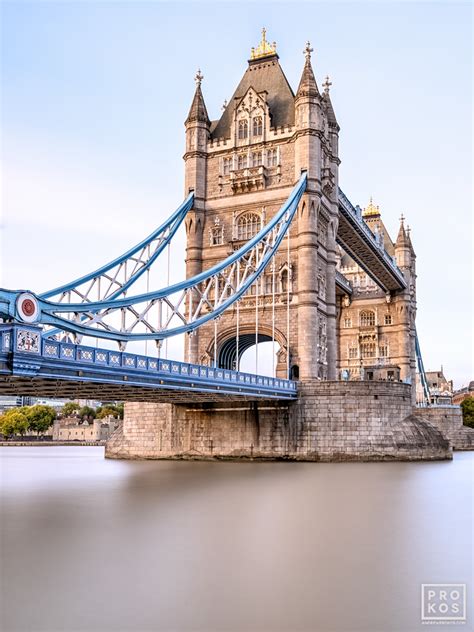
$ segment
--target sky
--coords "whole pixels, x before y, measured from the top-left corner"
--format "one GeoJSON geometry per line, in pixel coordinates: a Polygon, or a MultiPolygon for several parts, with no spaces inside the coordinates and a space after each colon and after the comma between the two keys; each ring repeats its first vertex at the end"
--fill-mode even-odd
{"type": "MultiPolygon", "coordinates": [[[[352,201],[365,207],[371,194],[392,237],[396,236],[401,212],[408,219],[417,256],[418,331],[426,370],[442,368],[458,387],[474,379],[472,356],[472,3],[440,2],[238,2],[7,2],[1,2],[1,279],[2,287],[43,292],[103,264],[141,240],[178,207],[184,196],[184,123],[194,92],[194,76],[199,66],[204,76],[202,88],[211,120],[217,118],[245,70],[251,47],[259,44],[261,27],[265,25],[269,41],[276,41],[281,65],[295,91],[304,63],[303,49],[308,39],[314,49],[313,66],[319,86],[328,73],[332,81],[331,96],[340,127],[340,185],[352,201]]],[[[172,251],[172,280],[184,277],[184,236],[181,232],[172,251]]]]}

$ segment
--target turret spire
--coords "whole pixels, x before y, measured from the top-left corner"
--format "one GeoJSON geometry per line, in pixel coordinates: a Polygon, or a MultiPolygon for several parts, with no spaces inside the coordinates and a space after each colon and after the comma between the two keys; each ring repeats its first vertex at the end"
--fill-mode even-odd
{"type": "Polygon", "coordinates": [[[185,122],[186,124],[191,122],[198,121],[206,123],[206,125],[210,125],[210,121],[208,115],[201,89],[201,83],[204,77],[199,68],[195,76],[196,88],[194,96],[188,116],[185,122]]]}
{"type": "Polygon", "coordinates": [[[309,40],[303,52],[305,56],[305,63],[299,86],[297,92],[296,97],[303,96],[319,96],[319,94],[311,63],[311,53],[313,52],[309,40]]]}

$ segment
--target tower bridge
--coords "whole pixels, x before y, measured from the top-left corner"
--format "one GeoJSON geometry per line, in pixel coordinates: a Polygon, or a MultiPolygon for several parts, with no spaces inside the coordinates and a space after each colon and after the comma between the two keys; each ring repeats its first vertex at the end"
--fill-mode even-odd
{"type": "Polygon", "coordinates": [[[296,94],[280,66],[276,45],[267,43],[265,33],[259,46],[253,49],[242,79],[218,120],[211,121],[204,101],[201,72],[197,72],[195,92],[186,121],[185,200],[163,225],[133,248],[95,271],[41,294],[30,291],[0,290],[0,392],[60,397],[88,397],[126,401],[124,424],[107,445],[108,457],[184,458],[189,457],[291,458],[315,460],[341,458],[449,458],[451,446],[440,431],[413,415],[416,360],[422,361],[416,341],[416,259],[409,232],[402,221],[396,241],[392,241],[373,202],[365,210],[353,205],[339,187],[339,127],[331,99],[328,78],[320,91],[313,72],[309,42],[304,50],[305,62],[296,94]],[[150,270],[165,270],[164,254],[181,224],[186,228],[186,278],[178,283],[149,288],[150,270]],[[258,344],[272,341],[280,348],[272,360],[272,376],[259,375],[258,344]],[[164,341],[176,335],[185,335],[185,362],[179,362],[163,357],[164,341]],[[157,355],[132,354],[127,345],[137,341],[156,341],[157,355]],[[255,373],[240,371],[242,355],[256,345],[255,373]]]}

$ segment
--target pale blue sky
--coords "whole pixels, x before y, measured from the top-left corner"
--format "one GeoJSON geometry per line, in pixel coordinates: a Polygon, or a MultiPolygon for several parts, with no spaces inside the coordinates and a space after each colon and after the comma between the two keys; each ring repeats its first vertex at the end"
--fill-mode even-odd
{"type": "MultiPolygon", "coordinates": [[[[472,3],[305,2],[301,3],[90,2],[2,2],[2,15],[2,286],[40,291],[71,279],[106,261],[140,239],[177,207],[183,196],[184,121],[192,98],[196,68],[204,73],[203,91],[211,118],[218,118],[223,100],[229,98],[245,69],[251,46],[258,44],[261,26],[266,25],[269,40],[276,40],[281,64],[295,90],[304,62],[302,52],[306,39],[312,42],[314,67],[319,85],[327,73],[333,82],[332,99],[340,125],[341,185],[352,201],[365,206],[371,194],[380,206],[387,226],[395,237],[401,211],[407,217],[418,258],[418,327],[426,368],[435,369],[442,364],[459,386],[472,379],[472,225],[471,221],[472,121],[472,3]]],[[[173,251],[173,274],[179,278],[183,274],[184,242],[182,237],[173,251]]]]}

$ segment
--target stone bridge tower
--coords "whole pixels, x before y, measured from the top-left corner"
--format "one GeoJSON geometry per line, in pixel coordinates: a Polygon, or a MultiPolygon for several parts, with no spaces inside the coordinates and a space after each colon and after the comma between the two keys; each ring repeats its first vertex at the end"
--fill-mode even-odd
{"type": "Polygon", "coordinates": [[[248,66],[231,99],[224,104],[222,115],[218,120],[210,121],[201,89],[202,74],[196,74],[196,90],[186,122],[185,191],[195,190],[195,205],[186,222],[187,240],[186,272],[189,277],[221,261],[260,230],[284,203],[303,170],[308,173],[308,184],[287,239],[281,245],[273,268],[269,269],[241,302],[233,311],[224,314],[217,322],[201,327],[186,344],[187,360],[201,364],[211,364],[216,360],[221,367],[236,368],[243,352],[255,343],[274,339],[280,346],[275,373],[281,377],[291,376],[303,379],[335,379],[337,359],[335,290],[338,165],[338,126],[329,95],[328,79],[321,94],[310,63],[312,50],[308,42],[305,51],[305,62],[298,90],[294,93],[280,65],[275,43],[268,43],[263,29],[261,44],[252,51],[248,66]]]}

